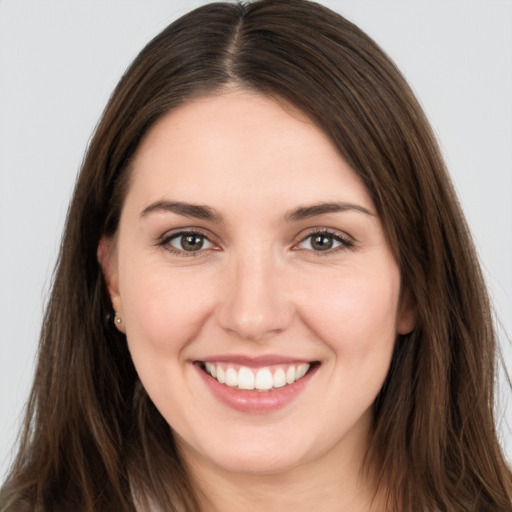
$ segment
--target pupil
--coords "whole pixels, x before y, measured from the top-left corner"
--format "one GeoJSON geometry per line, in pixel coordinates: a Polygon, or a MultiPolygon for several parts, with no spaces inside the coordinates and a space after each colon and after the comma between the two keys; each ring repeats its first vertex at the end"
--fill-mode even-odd
{"type": "Polygon", "coordinates": [[[196,235],[192,234],[188,235],[182,237],[182,241],[181,244],[183,249],[187,251],[196,251],[202,248],[203,242],[203,237],[196,235]]]}
{"type": "Polygon", "coordinates": [[[333,241],[332,237],[324,235],[318,235],[313,238],[312,243],[313,248],[320,251],[324,251],[330,249],[333,245],[333,241]]]}

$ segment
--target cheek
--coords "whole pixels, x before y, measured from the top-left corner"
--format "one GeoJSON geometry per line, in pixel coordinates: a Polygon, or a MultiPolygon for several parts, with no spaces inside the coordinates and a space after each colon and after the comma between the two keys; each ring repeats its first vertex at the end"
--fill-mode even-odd
{"type": "Polygon", "coordinates": [[[339,356],[343,356],[345,364],[358,363],[360,358],[365,357],[375,351],[384,353],[391,352],[396,336],[396,323],[400,286],[398,270],[393,267],[382,272],[360,272],[356,270],[332,274],[322,279],[318,279],[303,288],[302,317],[312,330],[339,356]]]}
{"type": "Polygon", "coordinates": [[[187,382],[187,348],[199,335],[210,312],[215,285],[213,276],[208,277],[198,272],[171,272],[168,265],[156,264],[137,265],[136,259],[132,259],[126,266],[123,276],[121,291],[124,312],[126,319],[126,333],[128,346],[139,377],[149,396],[170,424],[179,425],[183,418],[184,398],[189,396],[190,392],[187,382]]]}
{"type": "Polygon", "coordinates": [[[172,271],[168,266],[159,264],[138,266],[135,261],[130,261],[125,270],[121,284],[121,293],[124,313],[126,317],[126,331],[130,346],[135,352],[140,344],[147,351],[153,351],[160,355],[179,351],[196,336],[210,313],[212,290],[215,286],[213,275],[207,276],[200,272],[183,270],[180,272],[172,271]]]}

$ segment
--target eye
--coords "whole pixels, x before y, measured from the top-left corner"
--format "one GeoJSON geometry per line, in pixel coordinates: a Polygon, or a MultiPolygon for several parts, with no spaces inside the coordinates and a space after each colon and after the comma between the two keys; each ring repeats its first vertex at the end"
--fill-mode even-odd
{"type": "Polygon", "coordinates": [[[353,242],[342,236],[341,234],[328,231],[317,231],[311,233],[300,241],[296,248],[309,250],[317,252],[333,252],[345,248],[349,248],[353,246],[353,242]]]}
{"type": "Polygon", "coordinates": [[[167,237],[162,240],[161,244],[167,248],[172,252],[179,254],[186,253],[196,253],[200,251],[214,248],[214,244],[203,234],[195,232],[179,232],[167,237]]]}

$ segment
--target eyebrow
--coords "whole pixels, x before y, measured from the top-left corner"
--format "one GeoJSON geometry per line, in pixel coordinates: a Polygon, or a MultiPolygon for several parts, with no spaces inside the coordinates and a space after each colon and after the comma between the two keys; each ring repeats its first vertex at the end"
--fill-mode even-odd
{"type": "MultiPolygon", "coordinates": [[[[141,212],[140,217],[142,218],[154,212],[170,212],[187,217],[211,221],[220,224],[223,220],[222,215],[216,210],[208,206],[203,205],[199,205],[183,202],[161,200],[153,203],[147,207],[141,212]]],[[[298,207],[288,212],[284,216],[284,220],[288,222],[294,222],[325,214],[349,211],[355,211],[372,216],[376,215],[362,206],[345,202],[327,202],[298,207]]]]}
{"type": "Polygon", "coordinates": [[[349,211],[355,211],[372,216],[376,215],[366,208],[360,205],[344,202],[327,202],[325,203],[321,203],[305,206],[301,206],[286,213],[284,217],[285,221],[298,221],[325,214],[349,211]]]}
{"type": "Polygon", "coordinates": [[[223,221],[221,214],[216,210],[210,207],[203,205],[197,205],[189,203],[162,200],[153,203],[147,207],[140,213],[141,219],[151,213],[158,212],[170,212],[187,217],[211,221],[218,223],[223,221]]]}

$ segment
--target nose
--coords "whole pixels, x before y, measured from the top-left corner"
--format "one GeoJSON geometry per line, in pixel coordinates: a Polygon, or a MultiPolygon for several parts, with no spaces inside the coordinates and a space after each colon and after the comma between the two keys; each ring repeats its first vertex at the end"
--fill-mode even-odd
{"type": "Polygon", "coordinates": [[[290,324],[294,315],[294,308],[287,287],[283,269],[269,253],[249,251],[249,254],[240,255],[230,266],[224,286],[218,312],[218,320],[221,327],[230,334],[249,341],[264,341],[286,330],[290,324]]]}

